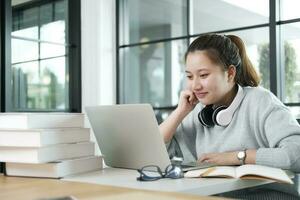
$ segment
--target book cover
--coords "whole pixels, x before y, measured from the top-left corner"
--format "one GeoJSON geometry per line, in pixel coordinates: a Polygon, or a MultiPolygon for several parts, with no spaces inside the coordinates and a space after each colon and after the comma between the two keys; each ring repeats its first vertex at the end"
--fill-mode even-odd
{"type": "Polygon", "coordinates": [[[41,147],[49,145],[67,143],[71,143],[86,142],[90,140],[90,128],[60,128],[58,129],[19,129],[21,130],[16,129],[12,130],[13,129],[0,129],[0,146],[15,147],[41,147]]]}
{"type": "Polygon", "coordinates": [[[13,176],[35,177],[52,178],[60,178],[75,174],[98,170],[102,168],[102,156],[91,156],[89,157],[84,157],[73,159],[61,160],[53,162],[37,164],[25,163],[9,163],[11,162],[6,163],[6,175],[13,176]]]}
{"type": "Polygon", "coordinates": [[[84,123],[84,114],[82,113],[52,113],[48,112],[50,113],[0,113],[0,129],[26,129],[33,128],[37,129],[50,128],[77,127],[83,127],[84,123]]]}
{"type": "Polygon", "coordinates": [[[239,167],[231,166],[219,166],[206,169],[195,170],[186,172],[184,176],[189,178],[204,177],[214,177],[233,178],[248,179],[252,179],[273,180],[279,182],[293,184],[293,182],[291,179],[284,170],[278,168],[268,167],[269,166],[256,165],[246,164],[248,165],[237,166],[239,167]]]}
{"type": "Polygon", "coordinates": [[[81,143],[59,144],[55,145],[51,145],[43,147],[4,147],[0,146],[0,161],[3,162],[31,163],[42,163],[54,161],[62,159],[76,158],[86,156],[90,156],[94,155],[95,149],[93,142],[83,142],[81,143]]]}

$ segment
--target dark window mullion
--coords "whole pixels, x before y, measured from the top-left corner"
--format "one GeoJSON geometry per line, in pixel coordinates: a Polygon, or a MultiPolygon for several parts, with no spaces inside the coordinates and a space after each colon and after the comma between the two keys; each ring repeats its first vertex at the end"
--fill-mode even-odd
{"type": "Polygon", "coordinates": [[[138,46],[150,44],[161,43],[166,42],[170,42],[176,40],[181,40],[186,39],[188,40],[194,37],[197,37],[201,35],[213,33],[220,33],[225,34],[223,33],[238,31],[255,29],[269,26],[269,23],[264,23],[266,24],[260,24],[251,26],[234,28],[232,29],[227,29],[215,31],[210,32],[206,32],[194,34],[184,36],[174,37],[164,38],[162,39],[152,40],[145,42],[134,43],[126,44],[118,46],[118,48],[122,48],[138,46]]]}
{"type": "MultiPolygon", "coordinates": [[[[41,18],[41,5],[37,7],[38,11],[38,40],[40,41],[41,39],[41,25],[42,27],[41,18]]],[[[41,80],[41,74],[42,76],[41,69],[41,61],[40,63],[41,55],[41,43],[42,42],[38,42],[38,76],[41,80]]],[[[38,94],[39,102],[40,102],[41,95],[40,91],[38,94]]]]}
{"type": "MultiPolygon", "coordinates": [[[[3,93],[5,90],[6,89],[2,87],[6,84],[4,84],[3,81],[5,77],[4,75],[5,73],[3,62],[4,57],[3,57],[2,53],[5,52],[5,47],[2,41],[3,41],[3,33],[2,33],[4,29],[3,25],[5,24],[4,19],[5,21],[4,8],[4,2],[6,1],[0,1],[0,97],[0,112],[3,112],[5,109],[5,103],[4,105],[5,99],[2,98],[4,97],[3,93]]],[[[2,171],[1,162],[0,165],[0,174],[2,171]]]]}
{"type": "Polygon", "coordinates": [[[279,72],[280,72],[278,65],[278,60],[277,55],[280,55],[276,52],[278,52],[278,48],[277,43],[278,40],[276,22],[276,16],[277,12],[276,7],[276,1],[272,0],[269,0],[270,12],[269,22],[270,24],[269,32],[270,42],[269,48],[270,56],[270,89],[278,98],[282,99],[281,95],[281,91],[279,86],[280,84],[280,76],[279,72]]]}
{"type": "Polygon", "coordinates": [[[12,17],[11,0],[1,0],[1,43],[2,47],[1,59],[2,57],[1,64],[1,111],[4,112],[11,109],[12,105],[12,94],[10,89],[9,89],[11,81],[11,48],[11,39],[12,21],[12,17]]]}
{"type": "Polygon", "coordinates": [[[68,57],[68,54],[63,54],[65,55],[61,55],[49,57],[42,58],[35,60],[29,60],[18,62],[12,63],[12,65],[24,64],[27,63],[34,62],[38,62],[42,61],[49,60],[57,58],[68,57]]]}
{"type": "Polygon", "coordinates": [[[120,86],[120,65],[119,63],[120,61],[119,55],[120,56],[119,50],[120,52],[119,46],[120,38],[119,40],[120,35],[119,31],[119,17],[120,7],[119,9],[120,4],[119,0],[115,0],[116,10],[116,18],[115,20],[116,24],[115,29],[116,27],[116,102],[117,104],[121,103],[120,98],[121,87],[120,86]]]}
{"type": "Polygon", "coordinates": [[[81,19],[80,10],[81,6],[80,4],[80,0],[68,0],[67,12],[68,16],[66,22],[66,27],[68,27],[66,31],[67,37],[66,43],[68,43],[68,52],[69,58],[66,59],[66,73],[69,74],[69,112],[81,112],[82,108],[81,107],[81,53],[81,19]]]}
{"type": "Polygon", "coordinates": [[[191,39],[190,34],[190,16],[191,18],[190,13],[191,13],[190,10],[191,9],[190,6],[190,0],[187,0],[187,10],[186,14],[187,12],[187,18],[186,16],[187,22],[186,20],[187,26],[187,37],[188,35],[187,42],[187,46],[189,46],[190,42],[190,37],[191,39]]]}
{"type": "Polygon", "coordinates": [[[51,21],[54,22],[55,20],[55,2],[52,2],[51,4],[52,10],[51,17],[51,21]]]}
{"type": "Polygon", "coordinates": [[[288,24],[293,23],[300,22],[300,18],[296,18],[294,19],[279,21],[277,21],[276,24],[279,25],[288,24]]]}
{"type": "MultiPolygon", "coordinates": [[[[5,109],[5,104],[3,104],[5,101],[5,99],[3,99],[3,93],[5,90],[5,88],[2,88],[6,85],[4,83],[3,85],[3,80],[5,80],[3,76],[4,76],[5,72],[2,62],[4,58],[2,58],[2,52],[5,52],[5,47],[3,46],[2,39],[3,33],[2,35],[3,29],[2,25],[6,23],[4,23],[5,17],[3,16],[4,12],[4,1],[0,1],[0,96],[1,94],[0,101],[0,112],[3,112],[5,109]]],[[[3,173],[4,171],[4,163],[0,162],[0,173],[3,173]]]]}

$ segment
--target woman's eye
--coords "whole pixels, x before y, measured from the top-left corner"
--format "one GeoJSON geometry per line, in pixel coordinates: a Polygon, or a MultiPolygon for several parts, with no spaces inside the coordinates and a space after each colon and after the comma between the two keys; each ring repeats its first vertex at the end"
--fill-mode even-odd
{"type": "Polygon", "coordinates": [[[202,78],[206,78],[209,74],[201,74],[200,77],[202,78]]]}
{"type": "Polygon", "coordinates": [[[188,80],[189,78],[191,81],[192,77],[193,76],[188,75],[186,76],[188,80]]]}

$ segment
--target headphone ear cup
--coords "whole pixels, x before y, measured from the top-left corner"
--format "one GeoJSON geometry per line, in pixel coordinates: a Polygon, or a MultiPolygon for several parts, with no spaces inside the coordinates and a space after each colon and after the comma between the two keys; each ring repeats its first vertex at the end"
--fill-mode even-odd
{"type": "Polygon", "coordinates": [[[213,122],[212,118],[214,111],[212,107],[212,105],[208,105],[210,106],[206,106],[199,112],[198,117],[199,120],[202,125],[206,127],[210,127],[214,126],[214,122],[213,122]]]}
{"type": "Polygon", "coordinates": [[[214,124],[221,126],[217,120],[217,116],[220,111],[227,109],[227,107],[225,106],[220,106],[216,108],[215,108],[212,114],[212,120],[214,124]]]}

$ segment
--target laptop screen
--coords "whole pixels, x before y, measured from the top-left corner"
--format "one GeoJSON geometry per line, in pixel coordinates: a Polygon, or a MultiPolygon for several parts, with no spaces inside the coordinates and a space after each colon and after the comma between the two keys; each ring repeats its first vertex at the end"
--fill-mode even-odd
{"type": "Polygon", "coordinates": [[[124,104],[120,105],[96,106],[85,107],[86,112],[100,149],[104,157],[105,164],[109,166],[114,167],[134,169],[138,169],[147,165],[157,165],[163,169],[170,164],[170,161],[166,147],[164,143],[162,135],[160,134],[158,124],[155,117],[154,112],[150,104],[124,104]]]}

